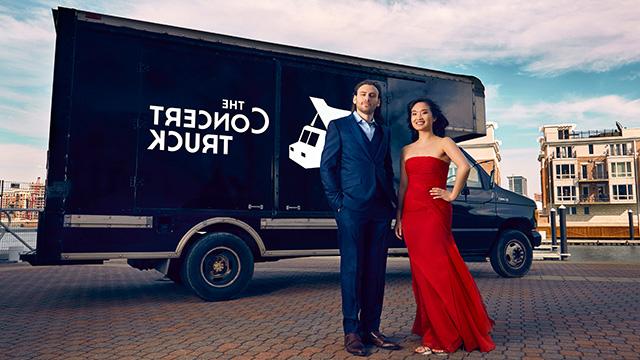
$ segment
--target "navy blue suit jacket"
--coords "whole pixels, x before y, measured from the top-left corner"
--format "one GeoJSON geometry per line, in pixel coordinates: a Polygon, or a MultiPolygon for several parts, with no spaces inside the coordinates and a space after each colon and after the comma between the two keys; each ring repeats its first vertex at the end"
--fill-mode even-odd
{"type": "Polygon", "coordinates": [[[393,185],[393,171],[390,150],[390,129],[384,125],[376,127],[376,131],[383,131],[381,144],[374,155],[370,153],[368,145],[356,121],[355,116],[351,115],[330,122],[327,131],[325,143],[321,159],[320,171],[321,179],[328,201],[333,210],[338,211],[342,206],[355,210],[364,210],[373,205],[377,179],[389,201],[389,205],[395,207],[397,199],[393,185]]]}

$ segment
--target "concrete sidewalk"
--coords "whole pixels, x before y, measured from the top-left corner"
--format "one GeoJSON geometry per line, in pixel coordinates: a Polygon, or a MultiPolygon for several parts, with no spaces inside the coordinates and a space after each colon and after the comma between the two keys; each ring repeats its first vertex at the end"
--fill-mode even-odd
{"type": "MultiPolygon", "coordinates": [[[[204,358],[237,359],[339,359],[348,357],[342,346],[338,259],[333,257],[287,260],[257,265],[255,276],[248,289],[238,300],[207,304],[154,271],[141,272],[119,263],[96,266],[33,267],[22,264],[0,265],[0,358],[77,359],[204,358]]],[[[526,359],[640,359],[640,265],[557,262],[535,262],[529,275],[520,279],[504,279],[497,276],[488,263],[468,264],[484,297],[489,314],[496,322],[493,334],[497,349],[487,354],[460,351],[447,358],[526,359]]],[[[410,334],[415,309],[407,258],[389,258],[382,332],[400,341],[404,348],[394,352],[372,349],[371,359],[425,358],[411,353],[420,338],[410,334]]],[[[448,357],[432,355],[431,358],[444,359],[448,357]]]]}

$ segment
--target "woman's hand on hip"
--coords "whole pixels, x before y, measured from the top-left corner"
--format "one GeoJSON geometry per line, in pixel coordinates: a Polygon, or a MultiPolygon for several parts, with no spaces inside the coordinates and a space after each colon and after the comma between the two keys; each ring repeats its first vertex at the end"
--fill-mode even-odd
{"type": "Polygon", "coordinates": [[[429,192],[431,196],[435,199],[442,199],[448,202],[453,202],[451,201],[456,200],[450,192],[444,189],[440,188],[433,187],[435,188],[431,188],[429,192]]]}

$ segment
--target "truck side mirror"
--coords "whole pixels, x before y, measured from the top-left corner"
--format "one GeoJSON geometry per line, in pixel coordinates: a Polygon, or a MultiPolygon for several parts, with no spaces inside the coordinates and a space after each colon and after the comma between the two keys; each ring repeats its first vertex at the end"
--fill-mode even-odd
{"type": "Polygon", "coordinates": [[[493,189],[495,185],[495,169],[492,169],[490,175],[489,189],[493,189]]]}

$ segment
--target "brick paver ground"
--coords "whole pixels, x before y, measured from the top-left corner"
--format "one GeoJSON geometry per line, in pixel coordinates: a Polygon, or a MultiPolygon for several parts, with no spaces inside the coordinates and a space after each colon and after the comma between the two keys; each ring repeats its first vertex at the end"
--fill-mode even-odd
{"type": "MultiPolygon", "coordinates": [[[[342,346],[338,260],[332,257],[289,260],[257,265],[255,275],[247,291],[239,299],[216,303],[203,302],[178,285],[165,280],[155,271],[142,272],[117,263],[98,266],[33,267],[22,265],[0,265],[0,358],[15,359],[174,359],[211,358],[230,359],[339,359],[348,357],[342,346]]],[[[488,311],[497,323],[492,334],[498,348],[489,354],[459,351],[447,358],[492,359],[640,359],[640,264],[585,264],[566,262],[535,262],[529,275],[520,279],[504,279],[497,276],[488,264],[468,264],[484,297],[488,311]]],[[[372,349],[370,359],[425,358],[411,353],[419,343],[418,337],[410,334],[414,310],[408,259],[390,257],[382,325],[382,332],[400,341],[404,348],[394,352],[372,349]]],[[[448,357],[432,355],[431,358],[444,359],[448,357]]]]}

